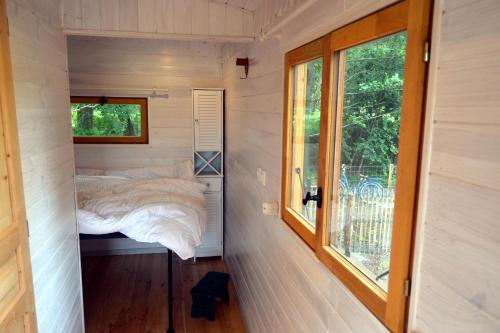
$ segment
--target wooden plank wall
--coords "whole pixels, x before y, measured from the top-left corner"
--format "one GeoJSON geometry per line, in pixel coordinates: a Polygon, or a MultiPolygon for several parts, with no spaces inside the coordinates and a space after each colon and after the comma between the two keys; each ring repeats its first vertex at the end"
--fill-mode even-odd
{"type": "Polygon", "coordinates": [[[500,268],[500,43],[500,2],[495,0],[443,0],[436,1],[429,102],[427,171],[423,174],[425,188],[420,200],[425,202],[425,211],[421,213],[416,267],[414,274],[416,285],[412,294],[411,327],[416,332],[500,332],[500,268]]]}
{"type": "Polygon", "coordinates": [[[295,20],[284,26],[281,33],[248,46],[228,46],[225,50],[224,75],[224,85],[226,89],[226,138],[225,257],[236,285],[241,307],[249,332],[386,332],[385,328],[342,284],[315,256],[312,252],[280,218],[262,215],[262,202],[278,201],[280,197],[283,100],[283,69],[284,53],[293,47],[299,46],[302,42],[316,38],[318,33],[329,31],[385,5],[390,1],[345,1],[326,0],[317,2],[295,20]],[[251,65],[248,79],[240,81],[241,71],[233,64],[237,56],[249,56],[251,65]],[[266,171],[266,186],[262,186],[257,180],[256,174],[258,166],[266,171]]]}
{"type": "Polygon", "coordinates": [[[224,3],[207,0],[63,0],[64,20],[63,24],[65,30],[69,30],[73,33],[86,31],[90,34],[98,32],[127,32],[148,34],[218,36],[254,37],[253,12],[224,3]]]}
{"type": "Polygon", "coordinates": [[[131,39],[117,39],[86,37],[71,37],[68,42],[70,83],[72,93],[107,95],[112,96],[113,92],[106,89],[121,90],[164,88],[169,90],[169,98],[149,98],[150,145],[75,145],[75,157],[77,167],[88,167],[109,169],[148,166],[159,166],[182,160],[192,159],[193,147],[193,128],[191,87],[221,87],[223,83],[222,76],[222,60],[221,47],[216,44],[195,42],[131,39]]]}
{"type": "Polygon", "coordinates": [[[74,164],[70,117],[68,112],[69,104],[69,89],[67,69],[66,41],[61,31],[61,20],[60,1],[8,0],[8,12],[18,124],[24,188],[30,237],[29,238],[34,285],[35,301],[38,325],[38,332],[49,333],[83,332],[83,316],[79,252],[77,238],[73,173],[74,164]]]}

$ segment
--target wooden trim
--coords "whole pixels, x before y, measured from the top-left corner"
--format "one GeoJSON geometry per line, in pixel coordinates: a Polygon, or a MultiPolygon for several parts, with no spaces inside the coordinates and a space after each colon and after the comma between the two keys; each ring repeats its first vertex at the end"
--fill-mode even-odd
{"type": "Polygon", "coordinates": [[[315,246],[315,241],[316,237],[315,235],[315,231],[301,216],[296,213],[291,209],[286,206],[282,212],[282,219],[314,250],[315,246]]]}
{"type": "Polygon", "coordinates": [[[395,33],[399,32],[406,29],[408,17],[408,0],[406,0],[386,8],[375,13],[332,32],[330,45],[332,51],[341,50],[395,33]]]}
{"type": "Polygon", "coordinates": [[[408,303],[405,295],[404,284],[405,280],[410,279],[410,264],[414,224],[416,220],[420,158],[423,124],[427,65],[424,60],[424,48],[430,37],[430,19],[432,4],[432,0],[408,0],[409,11],[407,31],[407,44],[400,128],[400,136],[398,160],[398,169],[405,171],[397,174],[393,232],[392,237],[392,248],[391,255],[387,305],[385,320],[386,325],[395,332],[401,332],[405,331],[407,308],[408,303]]]}
{"type": "Polygon", "coordinates": [[[323,56],[323,47],[326,37],[322,37],[290,51],[285,55],[285,59],[288,60],[288,64],[291,66],[306,62],[317,58],[323,56]]]}
{"type": "MultiPolygon", "coordinates": [[[[345,60],[346,62],[345,50],[334,55],[336,60],[334,66],[336,74],[337,72],[336,79],[337,88],[335,92],[336,109],[331,112],[335,115],[331,116],[335,119],[335,125],[332,129],[333,148],[332,160],[329,161],[329,169],[328,174],[330,174],[332,181],[327,185],[331,194],[332,202],[338,203],[338,196],[339,172],[331,172],[331,170],[340,170],[341,162],[342,125],[343,109],[344,82],[345,74],[345,60]]],[[[328,219],[324,222],[327,226],[327,230],[331,230],[331,220],[337,216],[338,211],[336,205],[330,209],[331,213],[328,219]]],[[[322,246],[331,244],[332,239],[329,232],[325,237],[325,241],[322,246]]]]}
{"type": "MultiPolygon", "coordinates": [[[[76,144],[148,144],[149,140],[148,113],[148,102],[147,98],[116,97],[106,97],[107,101],[107,104],[137,104],[141,105],[141,136],[135,137],[101,137],[97,136],[93,137],[87,136],[89,137],[81,136],[73,137],[73,142],[76,144]]],[[[101,97],[71,96],[71,103],[100,103],[101,97]]]]}
{"type": "Polygon", "coordinates": [[[318,156],[319,160],[318,171],[318,184],[323,190],[324,203],[321,208],[317,208],[316,217],[316,249],[320,250],[328,232],[328,226],[323,222],[328,220],[330,214],[329,204],[326,203],[331,196],[329,183],[331,182],[331,174],[328,172],[331,159],[331,143],[332,141],[330,128],[332,124],[332,108],[336,105],[331,101],[335,101],[336,91],[333,87],[336,82],[337,72],[334,68],[335,61],[332,57],[329,46],[330,44],[330,35],[327,35],[323,44],[323,66],[322,89],[322,96],[320,122],[320,136],[319,141],[320,143],[318,156]]]}
{"type": "MultiPolygon", "coordinates": [[[[285,56],[284,89],[284,109],[283,124],[282,181],[281,204],[282,219],[314,250],[316,242],[315,230],[301,217],[287,206],[290,201],[291,177],[290,164],[292,157],[290,152],[291,148],[291,116],[293,106],[292,99],[293,94],[291,82],[292,78],[291,76],[292,66],[306,62],[323,56],[325,39],[324,37],[313,41],[301,47],[288,52],[285,56]]],[[[325,70],[323,58],[323,72],[325,70]]]]}
{"type": "Polygon", "coordinates": [[[0,137],[0,144],[4,146],[0,148],[0,158],[5,159],[6,169],[2,175],[8,184],[9,192],[7,197],[1,196],[0,201],[10,203],[11,216],[12,220],[10,225],[3,229],[0,234],[0,243],[1,255],[8,255],[9,241],[14,240],[10,245],[16,244],[16,251],[9,251],[16,254],[17,267],[19,278],[19,293],[9,304],[5,304],[0,315],[0,331],[9,330],[9,325],[17,319],[24,321],[24,332],[36,332],[37,327],[33,291],[33,281],[28,236],[28,224],[25,205],[20,152],[18,133],[11,58],[11,52],[9,42],[9,26],[7,16],[6,0],[0,0],[0,137]]]}
{"type": "MultiPolygon", "coordinates": [[[[294,102],[293,114],[296,119],[305,119],[307,95],[307,66],[298,66],[294,72],[293,86],[292,96],[293,94],[295,103],[294,102]]],[[[294,142],[299,142],[299,144],[291,144],[292,153],[290,162],[293,171],[298,166],[300,166],[302,171],[301,179],[304,179],[304,175],[303,171],[305,144],[300,144],[300,141],[305,139],[305,123],[298,121],[293,129],[294,134],[291,138],[294,142]]],[[[292,181],[290,190],[294,193],[301,193],[303,189],[301,183],[296,181],[292,181]]],[[[302,206],[302,197],[292,196],[290,202],[290,206],[295,208],[302,206]]],[[[292,178],[295,176],[292,172],[292,178]]]]}
{"type": "Polygon", "coordinates": [[[284,82],[284,103],[283,126],[282,149],[282,168],[281,172],[282,176],[281,189],[281,195],[280,210],[282,219],[290,225],[288,221],[292,220],[286,216],[287,212],[287,207],[289,200],[289,179],[290,175],[288,166],[288,162],[290,158],[290,154],[289,150],[290,146],[290,142],[289,137],[291,133],[289,127],[290,119],[289,115],[290,99],[290,71],[291,71],[289,58],[285,55],[284,82]]]}
{"type": "Polygon", "coordinates": [[[381,289],[340,254],[334,251],[331,247],[324,245],[317,253],[318,258],[348,287],[352,293],[362,301],[367,307],[380,321],[384,322],[386,307],[386,295],[381,289]]]}
{"type": "Polygon", "coordinates": [[[63,34],[69,36],[87,36],[102,37],[125,38],[151,39],[166,40],[191,41],[216,42],[225,43],[251,43],[255,41],[255,37],[251,36],[239,36],[217,35],[205,35],[187,34],[165,33],[145,32],[123,31],[102,30],[80,29],[63,29],[63,34]]]}

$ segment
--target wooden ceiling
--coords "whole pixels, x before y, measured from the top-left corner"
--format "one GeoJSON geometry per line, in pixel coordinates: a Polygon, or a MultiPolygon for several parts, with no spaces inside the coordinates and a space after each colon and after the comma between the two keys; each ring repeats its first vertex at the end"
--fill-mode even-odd
{"type": "Polygon", "coordinates": [[[253,12],[256,11],[262,0],[212,0],[212,1],[221,3],[226,4],[233,7],[240,8],[253,12]]]}
{"type": "Polygon", "coordinates": [[[102,36],[111,37],[175,39],[182,40],[198,40],[220,42],[252,42],[255,36],[263,36],[278,22],[288,15],[299,5],[305,2],[314,0],[158,0],[128,0],[124,1],[116,0],[63,0],[63,30],[66,35],[102,36]]]}

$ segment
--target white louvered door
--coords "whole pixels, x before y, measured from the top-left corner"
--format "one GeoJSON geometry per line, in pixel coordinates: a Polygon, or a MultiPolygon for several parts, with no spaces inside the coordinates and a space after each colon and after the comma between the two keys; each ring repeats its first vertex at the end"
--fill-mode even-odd
{"type": "Polygon", "coordinates": [[[207,212],[207,228],[202,238],[202,244],[197,249],[197,257],[219,256],[222,255],[222,197],[221,192],[211,192],[208,188],[205,194],[205,200],[207,212]]]}
{"type": "Polygon", "coordinates": [[[194,90],[193,93],[194,115],[195,129],[195,151],[222,151],[222,91],[218,90],[194,90]]]}
{"type": "Polygon", "coordinates": [[[195,173],[199,179],[207,185],[207,189],[205,192],[205,197],[208,219],[207,229],[202,239],[202,243],[197,249],[197,257],[216,256],[222,256],[223,252],[223,140],[223,91],[210,89],[193,89],[193,98],[194,136],[194,151],[193,158],[195,173]]]}

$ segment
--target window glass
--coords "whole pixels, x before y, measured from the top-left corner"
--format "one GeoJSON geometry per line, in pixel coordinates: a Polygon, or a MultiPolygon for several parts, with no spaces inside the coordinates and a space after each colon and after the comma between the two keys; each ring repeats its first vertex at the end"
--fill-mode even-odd
{"type": "Polygon", "coordinates": [[[316,194],[318,181],[318,161],[321,103],[322,65],[322,58],[318,58],[305,63],[292,66],[292,115],[291,152],[290,207],[306,221],[310,226],[314,227],[316,218],[316,202],[310,201],[304,206],[302,200],[309,191],[312,195],[316,194]]]}
{"type": "Polygon", "coordinates": [[[384,290],[387,291],[389,273],[398,152],[399,133],[407,33],[403,32],[344,50],[340,53],[338,106],[337,115],[334,173],[336,173],[330,227],[330,245],[384,290]]]}
{"type": "Polygon", "coordinates": [[[108,103],[102,104],[96,102],[94,103],[72,103],[71,107],[72,115],[72,128],[74,137],[141,137],[141,104],[112,104],[108,103]]]}

